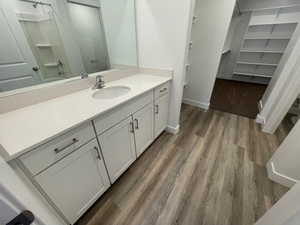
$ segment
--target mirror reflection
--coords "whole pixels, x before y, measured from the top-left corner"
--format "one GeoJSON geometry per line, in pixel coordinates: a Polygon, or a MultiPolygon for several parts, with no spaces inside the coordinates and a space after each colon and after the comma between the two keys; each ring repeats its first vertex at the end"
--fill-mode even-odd
{"type": "Polygon", "coordinates": [[[135,15],[135,6],[134,0],[47,0],[40,1],[24,0],[0,0],[0,26],[2,30],[0,45],[0,91],[8,91],[49,82],[56,81],[121,67],[137,66],[135,15]]]}

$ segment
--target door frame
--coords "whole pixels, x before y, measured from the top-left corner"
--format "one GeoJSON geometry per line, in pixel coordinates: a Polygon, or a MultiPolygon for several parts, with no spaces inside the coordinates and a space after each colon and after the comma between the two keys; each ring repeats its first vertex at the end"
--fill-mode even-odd
{"type": "Polygon", "coordinates": [[[263,132],[269,133],[273,134],[276,130],[287,113],[297,97],[300,93],[300,75],[300,25],[299,23],[292,39],[289,44],[287,52],[283,57],[281,62],[262,99],[259,104],[260,112],[257,116],[256,121],[262,124],[262,128],[263,132]]]}

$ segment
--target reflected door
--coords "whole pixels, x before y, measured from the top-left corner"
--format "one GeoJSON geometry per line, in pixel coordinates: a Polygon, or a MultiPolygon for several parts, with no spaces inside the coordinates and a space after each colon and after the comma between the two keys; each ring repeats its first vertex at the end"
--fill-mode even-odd
{"type": "Polygon", "coordinates": [[[86,5],[89,3],[82,4],[73,2],[68,2],[68,8],[71,21],[73,28],[76,34],[76,40],[78,44],[80,49],[83,62],[86,72],[91,73],[97,72],[109,69],[109,62],[104,30],[101,17],[100,9],[94,5],[86,5]]]}
{"type": "Polygon", "coordinates": [[[0,0],[0,44],[0,52],[6,54],[0,54],[0,92],[4,91],[8,91],[13,89],[25,87],[40,83],[40,78],[36,60],[35,60],[33,55],[27,42],[21,27],[18,22],[12,9],[9,1],[0,0]]]}
{"type": "Polygon", "coordinates": [[[51,4],[48,5],[44,4],[40,4],[34,5],[31,3],[18,1],[16,7],[17,17],[23,29],[28,42],[31,49],[38,63],[40,69],[42,81],[47,82],[64,79],[69,77],[71,73],[68,61],[66,55],[60,32],[57,25],[56,21],[55,12],[51,4]]]}

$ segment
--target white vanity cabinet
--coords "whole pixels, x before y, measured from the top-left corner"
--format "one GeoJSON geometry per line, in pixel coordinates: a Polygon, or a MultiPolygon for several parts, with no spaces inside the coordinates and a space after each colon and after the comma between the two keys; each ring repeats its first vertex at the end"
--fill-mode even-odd
{"type": "Polygon", "coordinates": [[[132,120],[131,116],[108,130],[99,136],[99,140],[104,159],[106,164],[109,176],[112,183],[115,182],[120,175],[136,160],[135,144],[134,139],[134,129],[132,120]]]}
{"type": "Polygon", "coordinates": [[[126,170],[147,148],[162,131],[166,129],[168,118],[169,94],[169,82],[168,82],[131,101],[124,106],[121,106],[105,114],[94,120],[95,129],[97,133],[101,148],[101,149],[111,182],[114,183],[126,170]]]}
{"type": "Polygon", "coordinates": [[[151,144],[154,140],[167,126],[169,99],[169,81],[158,87],[148,91],[136,97],[129,101],[101,114],[90,122],[85,123],[61,135],[56,137],[26,153],[18,157],[19,164],[26,174],[33,182],[46,198],[49,202],[70,224],[74,224],[99,197],[109,188],[110,184],[115,182],[128,168],[151,144]]]}
{"type": "Polygon", "coordinates": [[[28,176],[47,198],[53,206],[59,210],[69,222],[71,224],[75,223],[78,218],[109,188],[110,184],[103,159],[102,159],[100,150],[93,127],[90,121],[55,138],[29,152],[22,155],[17,159],[28,176]]]}
{"type": "Polygon", "coordinates": [[[153,121],[153,104],[148,104],[148,105],[144,107],[144,108],[133,114],[134,131],[135,135],[136,150],[137,156],[138,157],[142,154],[153,141],[154,140],[153,129],[154,126],[153,121]]]}
{"type": "Polygon", "coordinates": [[[151,103],[138,111],[134,113],[126,119],[117,124],[102,134],[98,136],[101,148],[111,182],[113,183],[117,180],[119,176],[123,174],[130,165],[135,161],[138,156],[140,156],[153,141],[154,140],[153,133],[153,104],[151,103]]]}
{"type": "Polygon", "coordinates": [[[117,108],[94,120],[95,129],[97,133],[101,149],[110,179],[112,183],[116,181],[136,159],[137,157],[141,155],[154,140],[153,133],[153,91],[149,91],[143,95],[136,98],[124,105],[117,108]]]}
{"type": "Polygon", "coordinates": [[[36,181],[42,188],[51,200],[64,215],[70,223],[74,223],[104,192],[109,188],[110,184],[103,161],[98,148],[98,144],[96,140],[93,140],[55,164],[41,173],[34,177],[36,181]]]}
{"type": "Polygon", "coordinates": [[[162,131],[166,129],[168,121],[169,107],[169,83],[167,83],[155,89],[154,111],[154,136],[155,138],[159,136],[160,135],[162,131]]]}

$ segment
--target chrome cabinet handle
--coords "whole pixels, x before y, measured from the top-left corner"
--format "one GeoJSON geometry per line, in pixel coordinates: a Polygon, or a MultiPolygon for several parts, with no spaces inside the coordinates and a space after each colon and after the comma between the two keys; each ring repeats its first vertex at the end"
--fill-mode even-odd
{"type": "Polygon", "coordinates": [[[35,72],[38,72],[40,68],[38,66],[34,66],[33,68],[32,66],[32,70],[35,72]]]}
{"type": "Polygon", "coordinates": [[[159,105],[155,105],[155,113],[158,114],[159,114],[159,105]]]}
{"type": "Polygon", "coordinates": [[[160,90],[160,93],[162,93],[168,90],[166,89],[168,88],[164,88],[160,90]]]}
{"type": "Polygon", "coordinates": [[[59,149],[60,148],[56,148],[55,147],[54,152],[57,154],[63,151],[69,147],[73,145],[79,141],[78,139],[74,138],[73,138],[71,143],[70,143],[63,147],[59,149]]]}
{"type": "Polygon", "coordinates": [[[94,149],[96,150],[97,154],[97,158],[100,160],[102,160],[101,156],[99,152],[99,148],[95,146],[94,149]]]}
{"type": "Polygon", "coordinates": [[[130,132],[133,133],[134,133],[134,123],[132,122],[130,122],[130,132]]]}
{"type": "Polygon", "coordinates": [[[139,123],[138,119],[133,120],[136,122],[135,129],[139,129],[139,123]]]}

